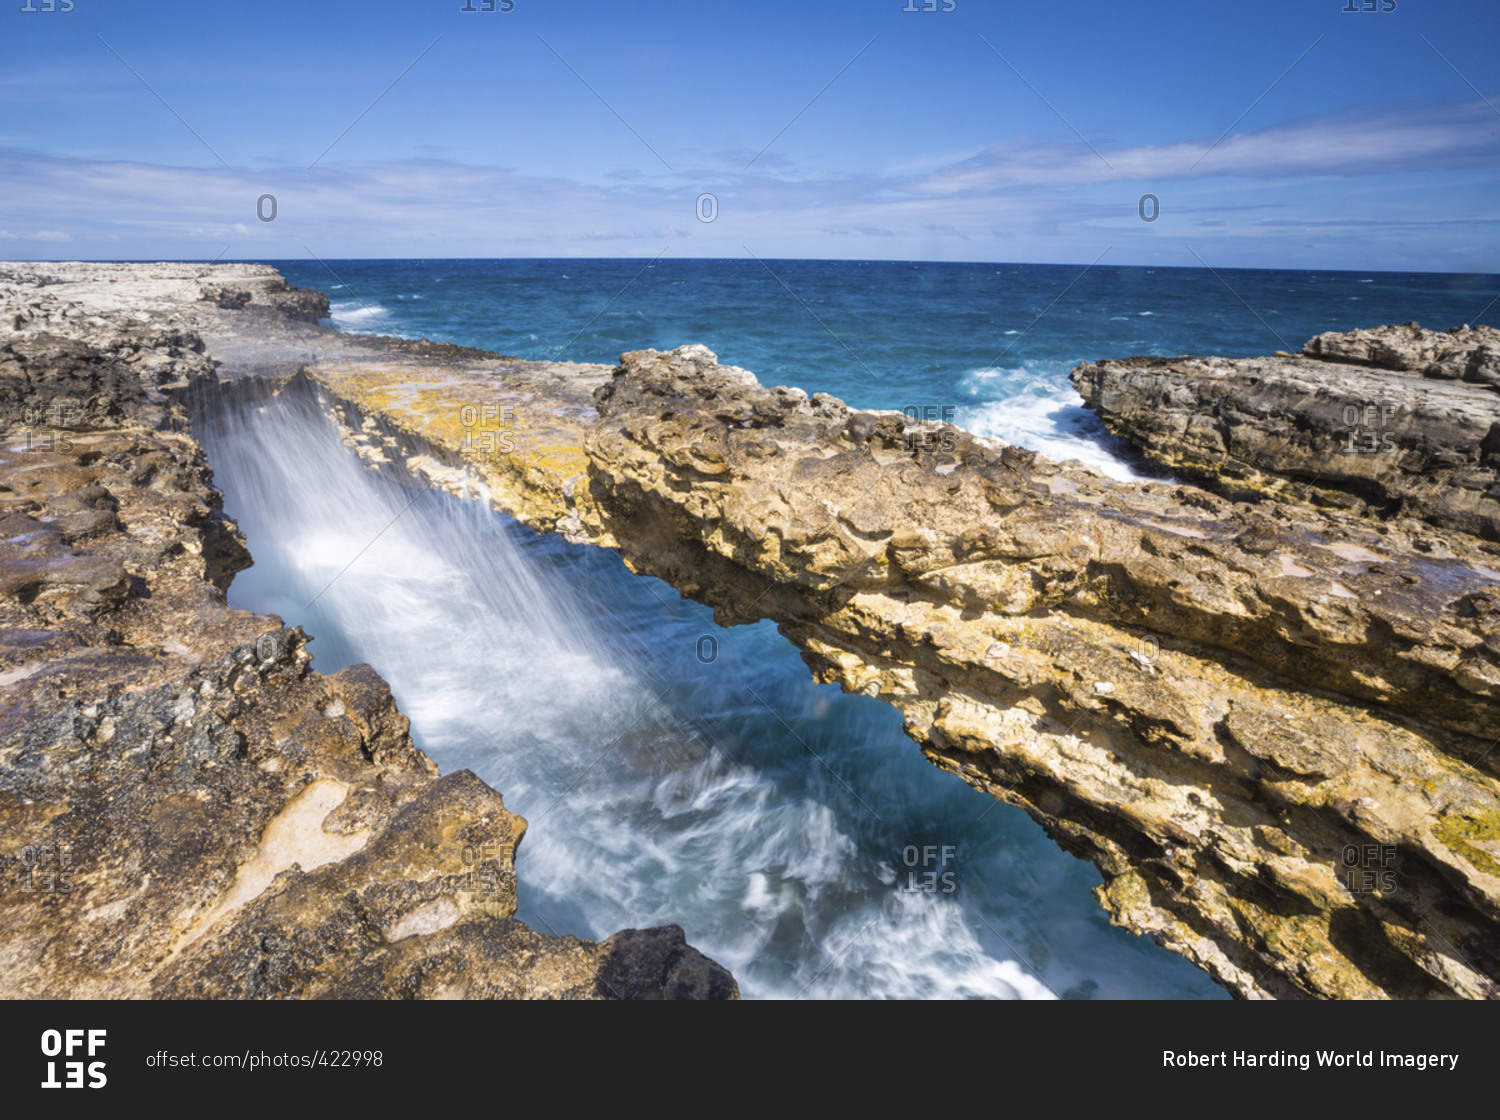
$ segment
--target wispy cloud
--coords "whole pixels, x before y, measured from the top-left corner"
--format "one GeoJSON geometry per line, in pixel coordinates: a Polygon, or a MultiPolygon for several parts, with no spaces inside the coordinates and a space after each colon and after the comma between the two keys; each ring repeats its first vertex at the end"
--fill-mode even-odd
{"type": "Polygon", "coordinates": [[[68,233],[62,231],[43,229],[28,233],[15,233],[8,230],[0,229],[0,240],[11,241],[29,241],[43,243],[67,242],[73,240],[68,233]]]}
{"type": "Polygon", "coordinates": [[[1082,144],[1003,144],[903,185],[915,195],[988,193],[1014,186],[1044,187],[1121,181],[1151,183],[1214,177],[1279,178],[1298,176],[1362,176],[1414,170],[1446,170],[1500,166],[1500,121],[1482,100],[1450,105],[1308,117],[1228,137],[1203,156],[1212,138],[1130,147],[1101,146],[1109,166],[1082,144]]]}

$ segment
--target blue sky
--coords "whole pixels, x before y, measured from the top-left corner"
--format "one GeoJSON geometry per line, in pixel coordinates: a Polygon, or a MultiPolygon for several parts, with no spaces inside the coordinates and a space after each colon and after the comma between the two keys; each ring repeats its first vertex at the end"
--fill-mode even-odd
{"type": "Polygon", "coordinates": [[[294,4],[116,3],[6,0],[0,26],[0,256],[8,259],[619,256],[879,258],[1145,264],[1500,272],[1500,4],[1372,0],[1301,0],[1295,3],[1006,4],[956,0],[635,4],[513,0],[513,11],[463,11],[466,0],[294,4]],[[256,200],[275,195],[275,221],[257,220],[256,200]],[[713,222],[696,218],[701,194],[718,200],[713,222]],[[1142,221],[1142,195],[1160,199],[1156,221],[1142,221]]]}

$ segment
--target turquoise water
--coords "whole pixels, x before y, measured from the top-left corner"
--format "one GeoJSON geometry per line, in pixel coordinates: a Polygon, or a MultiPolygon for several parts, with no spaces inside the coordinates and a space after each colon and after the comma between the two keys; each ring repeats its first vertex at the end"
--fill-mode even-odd
{"type": "MultiPolygon", "coordinates": [[[[518,855],[522,919],[538,930],[601,937],[619,928],[679,922],[695,945],[731,967],[748,997],[1215,998],[1225,994],[1181,958],[1111,926],[1089,892],[1100,880],[1092,867],[1061,852],[1030,819],[927,765],[888,705],[817,684],[770,622],[725,630],[662,582],[632,576],[612,553],[534,535],[478,502],[412,492],[361,468],[316,410],[282,399],[203,421],[200,430],[230,511],[246,530],[257,565],[236,579],[230,600],[306,627],[319,670],[367,660],[389,680],[418,741],[446,771],[467,766],[492,783],[531,825],[518,855]]],[[[531,358],[613,359],[621,350],[701,342],[770,383],[790,383],[875,408],[955,404],[964,425],[1128,476],[1136,468],[1078,406],[1064,375],[1077,360],[1142,353],[1264,353],[1283,344],[1207,272],[1022,266],[773,262],[636,261],[374,262],[276,263],[291,282],[327,291],[340,327],[467,343],[531,358]]],[[[1234,272],[1225,276],[1293,348],[1319,330],[1414,317],[1440,327],[1473,319],[1497,290],[1493,279],[1234,272]]]]}

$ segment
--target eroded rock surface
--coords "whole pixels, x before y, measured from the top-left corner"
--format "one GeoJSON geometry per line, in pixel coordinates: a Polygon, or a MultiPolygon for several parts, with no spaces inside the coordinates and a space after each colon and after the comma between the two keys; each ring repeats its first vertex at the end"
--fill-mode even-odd
{"type": "Polygon", "coordinates": [[[700,347],[630,353],[595,392],[596,418],[571,401],[555,410],[495,369],[411,383],[402,368],[311,366],[349,440],[371,461],[398,460],[441,481],[463,463],[492,480],[498,501],[536,527],[619,548],[628,563],[713,606],[724,624],[774,617],[821,679],[888,700],[905,712],[907,730],[934,763],[1033,815],[1064,846],[1104,871],[1101,901],[1116,921],[1190,957],[1236,993],[1251,997],[1496,996],[1500,962],[1492,947],[1500,893],[1495,738],[1499,737],[1500,574],[1479,542],[1453,535],[1440,548],[1422,522],[1375,525],[1363,517],[1301,505],[1233,502],[1188,485],[1111,483],[1093,473],[892,414],[853,412],[836,399],[761,385],[700,347]],[[489,448],[454,436],[461,402],[516,412],[508,440],[489,448]],[[558,450],[568,422],[577,424],[569,451],[558,450]],[[536,430],[546,430],[545,452],[532,457],[536,430]]]}
{"type": "MultiPolygon", "coordinates": [[[[1119,483],[940,425],[912,425],[898,414],[853,411],[834,398],[766,386],[698,346],[625,354],[617,367],[528,363],[428,344],[350,338],[216,296],[164,312],[159,325],[196,332],[222,380],[255,376],[319,400],[369,466],[402,470],[458,492],[467,474],[484,478],[495,503],[535,528],[618,549],[632,568],[664,578],[730,623],[773,617],[821,678],[895,703],[910,734],[933,763],[1032,815],[1063,845],[1103,871],[1100,901],[1117,923],[1157,938],[1245,997],[1494,997],[1500,990],[1500,786],[1500,708],[1500,571],[1483,536],[1393,510],[1372,518],[1363,502],[1292,501],[1283,458],[1267,457],[1255,503],[1179,483],[1119,483]]],[[[660,946],[640,951],[644,989],[713,991],[697,965],[660,946]]],[[[390,918],[372,895],[364,928],[451,931],[443,898],[418,892],[419,907],[390,918]]],[[[97,299],[92,281],[24,287],[25,299],[48,307],[97,299]]],[[[306,883],[370,874],[355,853],[303,875],[306,883]]],[[[163,984],[190,984],[193,946],[162,966],[163,984]]],[[[1483,384],[1402,375],[1403,383],[1492,394],[1483,384]]],[[[339,913],[310,909],[317,929],[353,930],[339,913]]],[[[289,947],[266,972],[279,977],[307,958],[289,947]]],[[[1335,365],[1320,358],[1281,359],[1321,372],[1335,365]]],[[[1110,382],[1125,408],[1136,386],[1110,382]]],[[[600,972],[626,983],[636,966],[600,972]]],[[[289,884],[282,906],[303,906],[289,884]]]]}
{"type": "Polygon", "coordinates": [[[1112,431],[1136,443],[1149,458],[1231,496],[1271,495],[1313,501],[1377,518],[1410,518],[1500,543],[1500,331],[1487,327],[1438,333],[1413,324],[1315,336],[1300,354],[1247,359],[1138,357],[1079,365],[1071,374],[1074,385],[1112,431]]]}
{"type": "MultiPolygon", "coordinates": [[[[679,927],[625,931],[601,943],[536,933],[516,921],[514,854],[527,825],[469,771],[444,775],[417,749],[384,681],[366,665],[317,674],[302,631],[227,605],[223,591],[251,560],[237,527],[224,516],[209,467],[187,430],[182,397],[216,378],[200,335],[150,319],[171,304],[161,288],[196,290],[175,266],[44,266],[74,279],[0,272],[5,321],[17,326],[0,337],[0,940],[0,994],[13,998],[738,998],[733,977],[688,945],[679,927]],[[133,295],[112,304],[96,288],[135,276],[133,295]]],[[[270,334],[327,312],[321,296],[289,289],[271,269],[221,268],[198,303],[270,334]]]]}
{"type": "Polygon", "coordinates": [[[1500,389],[1500,330],[1485,326],[1474,328],[1466,326],[1442,332],[1424,329],[1416,322],[1345,332],[1326,332],[1311,339],[1302,352],[1308,356],[1382,369],[1419,373],[1425,378],[1441,380],[1461,380],[1500,389]]]}

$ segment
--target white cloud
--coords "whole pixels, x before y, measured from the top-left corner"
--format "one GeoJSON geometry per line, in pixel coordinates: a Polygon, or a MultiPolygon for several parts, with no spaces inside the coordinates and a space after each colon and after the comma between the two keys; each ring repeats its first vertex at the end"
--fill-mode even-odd
{"type": "Polygon", "coordinates": [[[1482,100],[1454,105],[1303,118],[1256,131],[1233,132],[1215,144],[1213,138],[1093,151],[1083,144],[1001,145],[904,185],[915,195],[939,195],[995,191],[1014,186],[1050,187],[1119,181],[1152,183],[1207,177],[1277,178],[1314,175],[1357,176],[1416,170],[1449,170],[1500,165],[1499,117],[1482,100]]]}

